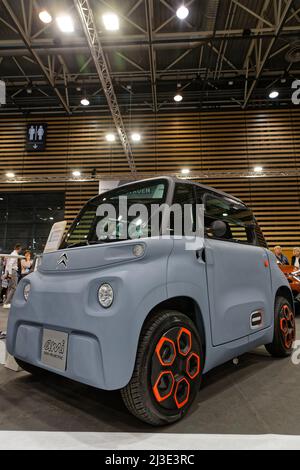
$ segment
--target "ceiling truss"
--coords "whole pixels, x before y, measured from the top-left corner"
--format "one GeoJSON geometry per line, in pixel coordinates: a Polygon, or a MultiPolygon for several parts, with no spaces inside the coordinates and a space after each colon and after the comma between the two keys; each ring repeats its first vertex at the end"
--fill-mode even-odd
{"type": "MultiPolygon", "coordinates": [[[[105,173],[96,172],[83,174],[78,178],[73,177],[68,174],[51,175],[47,174],[18,177],[9,179],[4,176],[0,176],[0,184],[7,184],[11,185],[18,184],[41,183],[52,182],[67,182],[74,183],[94,181],[105,180],[129,180],[153,178],[159,176],[157,173],[140,173],[135,174],[125,173],[115,173],[111,174],[105,173]]],[[[292,169],[282,169],[264,170],[264,172],[259,175],[250,170],[238,171],[231,170],[191,172],[188,176],[184,176],[180,173],[172,172],[164,172],[164,176],[171,176],[186,180],[201,180],[244,179],[274,179],[286,177],[291,177],[295,178],[300,176],[300,169],[290,168],[292,169]]]]}
{"type": "Polygon", "coordinates": [[[74,3],[79,15],[82,25],[89,47],[92,58],[104,93],[107,101],[108,106],[127,159],[131,173],[136,173],[135,165],[130,142],[123,121],[121,112],[110,75],[109,70],[96,27],[93,12],[90,6],[89,0],[74,0],[74,3]]]}
{"type": "MultiPolygon", "coordinates": [[[[116,11],[111,0],[89,0],[90,12],[103,9],[113,11],[118,14],[127,33],[106,34],[98,21],[94,26],[94,36],[99,40],[120,114],[128,112],[128,90],[130,90],[131,111],[149,111],[178,110],[234,107],[244,109],[250,106],[270,106],[265,90],[274,84],[280,85],[280,79],[287,73],[291,82],[300,76],[300,63],[287,63],[284,58],[299,35],[300,27],[300,0],[264,0],[260,2],[245,0],[224,0],[215,19],[215,29],[208,12],[215,0],[203,0],[203,10],[197,18],[199,4],[194,0],[185,2],[192,14],[178,26],[174,4],[169,0],[128,0],[116,11]],[[179,84],[185,95],[180,107],[173,102],[173,96],[179,84]],[[228,87],[228,82],[234,81],[234,87],[228,87]]],[[[9,31],[10,38],[0,37],[0,78],[6,81],[9,94],[7,106],[0,111],[9,113],[20,109],[27,113],[51,108],[51,112],[79,113],[84,110],[80,106],[80,89],[87,89],[91,99],[91,106],[87,112],[107,110],[103,82],[99,88],[99,74],[86,35],[78,34],[57,41],[53,34],[53,25],[44,25],[36,20],[41,6],[39,0],[19,0],[20,7],[16,10],[14,0],[0,0],[0,24],[9,31]],[[36,106],[32,106],[33,96],[27,96],[25,92],[32,85],[37,93],[36,106]],[[71,56],[78,64],[76,71],[70,60],[71,56]],[[37,66],[28,72],[30,64],[37,66]]],[[[78,2],[63,0],[65,12],[74,15],[78,2]]],[[[289,89],[284,91],[280,105],[290,105],[289,89]]],[[[130,144],[123,143],[130,162],[130,144]]]]}

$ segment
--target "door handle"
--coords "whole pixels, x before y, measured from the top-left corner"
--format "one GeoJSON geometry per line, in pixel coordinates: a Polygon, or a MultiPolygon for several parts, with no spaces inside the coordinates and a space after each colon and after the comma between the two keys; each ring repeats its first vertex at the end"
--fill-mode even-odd
{"type": "Polygon", "coordinates": [[[199,260],[203,261],[205,264],[206,260],[205,250],[206,249],[202,248],[198,250],[196,250],[195,254],[196,252],[196,258],[199,260]]]}

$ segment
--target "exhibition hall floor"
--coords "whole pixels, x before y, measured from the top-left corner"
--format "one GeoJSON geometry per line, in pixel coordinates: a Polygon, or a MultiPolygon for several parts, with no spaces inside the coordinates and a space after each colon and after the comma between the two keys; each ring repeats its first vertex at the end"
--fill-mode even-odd
{"type": "MultiPolygon", "coordinates": [[[[252,440],[257,441],[255,435],[277,434],[284,435],[300,435],[300,366],[293,365],[291,359],[274,360],[265,351],[263,347],[241,357],[238,366],[228,363],[211,372],[204,378],[202,390],[188,416],[179,423],[160,429],[152,428],[138,421],[127,412],[117,392],[104,392],[52,375],[36,378],[24,372],[14,372],[0,366],[0,438],[10,435],[1,431],[41,431],[66,433],[69,447],[88,444],[84,437],[94,440],[97,433],[103,433],[103,445],[112,446],[114,438],[119,445],[130,447],[130,442],[146,443],[147,439],[140,434],[140,439],[136,438],[137,433],[151,433],[153,441],[159,445],[159,433],[165,433],[163,447],[176,448],[176,435],[187,435],[186,447],[192,446],[197,434],[212,436],[217,446],[220,441],[218,435],[230,437],[233,446],[236,439],[231,435],[253,435],[252,440]],[[110,435],[105,433],[122,433],[110,435]]],[[[7,312],[0,308],[0,330],[5,327],[7,312]]],[[[11,442],[17,442],[18,434],[11,433],[11,442]]],[[[298,338],[300,338],[300,318],[298,314],[298,338]]],[[[43,434],[34,434],[40,443],[43,434]]]]}

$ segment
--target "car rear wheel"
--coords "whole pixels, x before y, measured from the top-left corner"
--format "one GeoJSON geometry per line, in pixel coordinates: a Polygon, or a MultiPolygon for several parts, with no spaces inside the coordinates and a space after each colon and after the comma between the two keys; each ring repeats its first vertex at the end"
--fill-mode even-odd
{"type": "Polygon", "coordinates": [[[273,338],[273,342],[265,346],[267,350],[272,356],[277,357],[286,357],[291,355],[293,350],[293,344],[295,340],[296,336],[296,330],[294,309],[292,307],[289,301],[283,297],[279,296],[275,302],[274,336],[273,338]]]}
{"type": "Polygon", "coordinates": [[[189,317],[177,311],[160,311],[148,320],[142,331],[133,375],[129,383],[121,392],[122,397],[126,406],[131,413],[141,420],[152,425],[162,425],[172,423],[179,420],[184,416],[194,400],[200,387],[203,367],[203,359],[201,339],[196,327],[189,317]]]}

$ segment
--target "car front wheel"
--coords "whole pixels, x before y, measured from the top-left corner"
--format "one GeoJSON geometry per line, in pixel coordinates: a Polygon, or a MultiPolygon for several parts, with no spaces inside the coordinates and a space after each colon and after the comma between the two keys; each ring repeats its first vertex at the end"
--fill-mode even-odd
{"type": "Polygon", "coordinates": [[[148,320],[142,331],[137,353],[136,361],[133,375],[129,383],[121,392],[125,404],[130,412],[142,421],[157,426],[172,423],[179,420],[184,416],[194,400],[199,390],[202,376],[203,364],[202,344],[197,328],[189,317],[177,311],[160,311],[148,320]]]}

